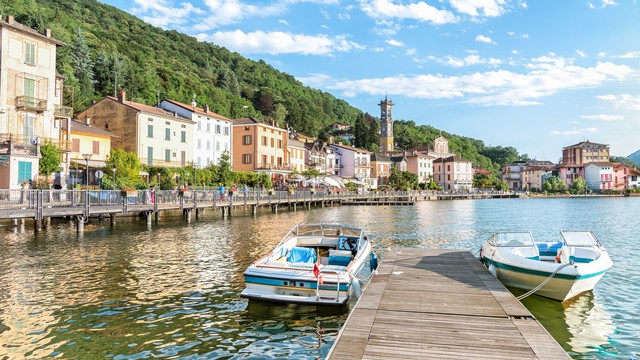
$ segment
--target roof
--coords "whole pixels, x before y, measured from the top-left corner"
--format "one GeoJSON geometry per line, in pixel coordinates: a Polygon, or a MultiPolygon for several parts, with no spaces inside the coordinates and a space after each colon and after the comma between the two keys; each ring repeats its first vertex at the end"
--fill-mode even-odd
{"type": "Polygon", "coordinates": [[[4,19],[0,19],[0,26],[7,27],[12,29],[35,37],[41,40],[50,42],[55,44],[59,46],[65,46],[66,44],[58,40],[40,33],[34,29],[33,29],[14,20],[11,16],[11,22],[5,21],[4,19]]]}
{"type": "Polygon", "coordinates": [[[370,159],[371,161],[380,162],[391,162],[391,158],[380,153],[372,153],[370,159]]]}
{"type": "Polygon", "coordinates": [[[490,175],[491,173],[491,171],[481,168],[476,168],[475,170],[474,168],[474,173],[477,174],[490,175]]]}
{"type": "Polygon", "coordinates": [[[305,148],[305,144],[297,140],[293,139],[289,139],[287,142],[287,146],[297,147],[301,148],[305,148]]]}
{"type": "MultiPolygon", "coordinates": [[[[101,136],[114,137],[118,137],[110,132],[102,129],[91,126],[79,121],[75,120],[71,120],[71,133],[86,133],[101,136]]],[[[66,122],[62,122],[62,129],[66,131],[66,122]]]]}
{"type": "Polygon", "coordinates": [[[602,144],[591,142],[588,140],[586,140],[570,146],[563,147],[563,149],[565,149],[573,147],[577,147],[596,146],[609,147],[609,145],[607,144],[602,144]]]}
{"type": "MultiPolygon", "coordinates": [[[[135,102],[127,100],[120,102],[116,97],[108,96],[105,98],[124,105],[139,111],[156,115],[162,116],[167,118],[176,119],[176,116],[172,113],[163,109],[157,107],[135,102]]],[[[182,117],[178,117],[179,120],[194,123],[191,119],[187,119],[182,117]]]]}
{"type": "Polygon", "coordinates": [[[522,172],[526,172],[541,171],[550,171],[552,170],[554,166],[531,166],[526,169],[522,170],[522,172]]]}
{"type": "Polygon", "coordinates": [[[640,169],[630,168],[629,171],[630,175],[635,176],[640,176],[640,169]]]}
{"type": "Polygon", "coordinates": [[[199,108],[199,107],[186,104],[174,100],[168,99],[163,100],[166,101],[183,108],[185,109],[204,116],[212,116],[220,118],[229,121],[231,120],[221,115],[211,111],[207,110],[206,112],[204,108],[199,108]]]}
{"type": "Polygon", "coordinates": [[[337,144],[332,144],[329,146],[337,147],[356,152],[371,154],[371,152],[366,150],[361,149],[350,146],[337,144]]]}
{"type": "Polygon", "coordinates": [[[458,156],[452,156],[444,158],[439,158],[433,161],[436,162],[466,162],[471,163],[471,161],[470,161],[458,156]]]}
{"type": "Polygon", "coordinates": [[[613,163],[609,162],[591,162],[584,165],[586,167],[590,165],[594,165],[602,167],[603,166],[608,166],[613,167],[614,165],[613,163]]]}
{"type": "Polygon", "coordinates": [[[402,162],[402,161],[406,162],[406,159],[404,155],[397,155],[395,156],[391,156],[391,158],[390,158],[392,162],[397,163],[402,162]]]}

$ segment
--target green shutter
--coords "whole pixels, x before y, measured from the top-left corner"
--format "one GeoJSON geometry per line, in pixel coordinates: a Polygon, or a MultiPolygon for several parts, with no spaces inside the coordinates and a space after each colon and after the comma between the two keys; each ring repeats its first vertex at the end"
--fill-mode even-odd
{"type": "Polygon", "coordinates": [[[31,180],[32,176],[32,164],[31,162],[19,161],[18,164],[18,183],[23,183],[21,182],[31,180]]]}

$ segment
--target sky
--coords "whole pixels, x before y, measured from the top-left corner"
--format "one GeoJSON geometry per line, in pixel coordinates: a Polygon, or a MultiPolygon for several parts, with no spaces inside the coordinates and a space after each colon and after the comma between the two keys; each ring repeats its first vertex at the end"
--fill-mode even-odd
{"type": "Polygon", "coordinates": [[[558,162],[563,148],[585,140],[611,145],[611,155],[626,156],[640,149],[640,5],[637,0],[535,0],[193,0],[102,0],[159,27],[176,30],[227,48],[250,59],[263,60],[278,70],[292,75],[306,85],[325,91],[370,114],[380,116],[379,102],[386,96],[394,102],[393,120],[413,120],[417,125],[429,125],[447,132],[479,139],[492,146],[512,146],[533,158],[558,162]]]}

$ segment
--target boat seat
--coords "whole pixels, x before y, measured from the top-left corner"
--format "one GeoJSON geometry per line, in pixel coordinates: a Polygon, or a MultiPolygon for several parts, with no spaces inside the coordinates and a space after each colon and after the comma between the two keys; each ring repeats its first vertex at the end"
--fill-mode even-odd
{"type": "Polygon", "coordinates": [[[296,247],[292,247],[287,256],[287,261],[291,263],[316,263],[317,259],[316,253],[314,248],[296,247]]]}
{"type": "Polygon", "coordinates": [[[330,249],[329,256],[328,265],[348,266],[352,259],[352,252],[347,250],[340,250],[330,249]]]}

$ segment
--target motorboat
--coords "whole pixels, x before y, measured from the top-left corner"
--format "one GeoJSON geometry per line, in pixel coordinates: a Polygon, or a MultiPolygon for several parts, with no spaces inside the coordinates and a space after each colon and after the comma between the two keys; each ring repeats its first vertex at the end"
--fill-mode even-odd
{"type": "Polygon", "coordinates": [[[591,291],[609,268],[613,265],[607,252],[595,235],[590,231],[561,231],[559,241],[553,242],[535,242],[530,232],[503,232],[493,234],[483,245],[480,251],[480,258],[491,273],[499,279],[505,286],[529,290],[534,290],[535,294],[560,301],[564,301],[584,292],[591,291]]]}
{"type": "Polygon", "coordinates": [[[359,274],[365,270],[373,271],[377,266],[377,259],[372,251],[372,246],[362,229],[345,225],[329,224],[300,224],[293,227],[271,252],[251,264],[244,273],[246,287],[240,295],[244,298],[269,302],[314,305],[340,306],[345,304],[352,294],[358,295],[360,291],[359,274]]]}

